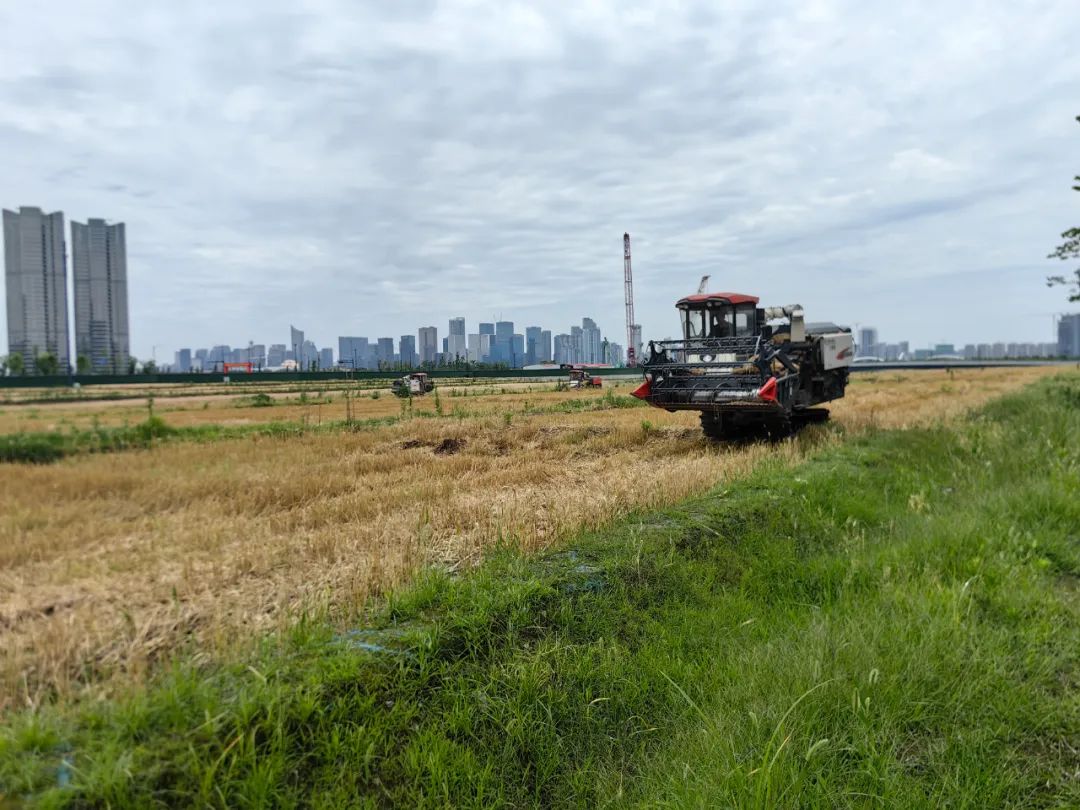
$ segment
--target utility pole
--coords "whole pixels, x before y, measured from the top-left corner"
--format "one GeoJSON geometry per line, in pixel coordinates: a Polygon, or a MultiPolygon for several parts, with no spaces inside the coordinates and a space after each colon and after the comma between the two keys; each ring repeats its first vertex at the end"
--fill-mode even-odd
{"type": "Polygon", "coordinates": [[[636,348],[634,344],[635,318],[634,313],[630,239],[629,233],[624,233],[624,280],[625,302],[627,337],[627,367],[635,367],[637,363],[636,348]]]}

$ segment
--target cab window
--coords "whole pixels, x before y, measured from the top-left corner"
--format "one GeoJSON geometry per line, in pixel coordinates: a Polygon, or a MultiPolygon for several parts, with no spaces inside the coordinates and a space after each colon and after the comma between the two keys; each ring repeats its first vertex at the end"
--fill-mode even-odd
{"type": "Polygon", "coordinates": [[[735,335],[740,337],[751,336],[755,333],[756,313],[755,307],[740,307],[736,310],[735,317],[735,335]]]}
{"type": "Polygon", "coordinates": [[[684,310],[683,315],[684,335],[686,339],[693,339],[702,337],[703,333],[704,317],[705,313],[700,310],[684,310]]]}
{"type": "Polygon", "coordinates": [[[728,307],[714,309],[709,312],[709,331],[707,336],[711,338],[724,338],[734,336],[734,323],[732,310],[728,307]]]}

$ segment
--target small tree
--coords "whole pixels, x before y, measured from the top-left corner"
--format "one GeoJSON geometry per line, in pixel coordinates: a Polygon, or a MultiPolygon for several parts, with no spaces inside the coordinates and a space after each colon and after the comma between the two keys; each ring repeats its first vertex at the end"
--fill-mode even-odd
{"type": "Polygon", "coordinates": [[[142,367],[142,373],[147,374],[153,374],[157,373],[156,363],[152,360],[145,362],[142,367]]]}
{"type": "Polygon", "coordinates": [[[76,369],[79,374],[87,374],[91,371],[90,359],[85,355],[81,354],[77,356],[76,365],[76,369]]]}
{"type": "Polygon", "coordinates": [[[35,363],[38,373],[45,376],[57,375],[59,369],[59,363],[57,357],[53,354],[47,352],[37,356],[35,363]]]}
{"type": "Polygon", "coordinates": [[[23,356],[21,353],[15,352],[17,353],[10,354],[7,359],[7,367],[13,376],[22,376],[25,372],[25,364],[23,356]]]}
{"type": "Polygon", "coordinates": [[[132,375],[136,373],[137,364],[137,360],[133,357],[129,357],[127,365],[127,374],[132,375]]]}
{"type": "MultiPolygon", "coordinates": [[[[1065,241],[1049,254],[1047,258],[1055,258],[1063,261],[1080,260],[1080,228],[1071,228],[1062,233],[1062,237],[1065,241]]],[[[1076,268],[1071,274],[1047,276],[1047,286],[1051,287],[1061,285],[1067,287],[1069,292],[1069,301],[1080,301],[1080,268],[1076,268]]],[[[1074,191],[1080,191],[1080,175],[1073,178],[1077,184],[1072,187],[1074,191]]],[[[1075,119],[1080,123],[1080,115],[1075,119]]]]}

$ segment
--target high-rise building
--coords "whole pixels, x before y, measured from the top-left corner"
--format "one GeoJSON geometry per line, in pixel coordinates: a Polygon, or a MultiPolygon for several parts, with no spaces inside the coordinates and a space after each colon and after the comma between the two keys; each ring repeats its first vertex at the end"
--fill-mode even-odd
{"type": "Polygon", "coordinates": [[[878,341],[878,333],[876,328],[870,327],[864,327],[859,330],[859,339],[857,349],[858,356],[871,356],[878,341]]]}
{"type": "Polygon", "coordinates": [[[283,344],[271,344],[268,350],[267,359],[267,365],[271,368],[276,368],[281,366],[285,360],[286,346],[283,344]]]}
{"type": "Polygon", "coordinates": [[[495,323],[479,323],[479,334],[484,335],[495,335],[495,323]]]}
{"type": "Polygon", "coordinates": [[[602,357],[602,342],[601,333],[596,324],[591,318],[582,318],[582,358],[581,362],[588,363],[596,363],[603,362],[602,357]]]}
{"type": "Polygon", "coordinates": [[[481,362],[480,352],[481,336],[479,333],[467,334],[467,352],[468,362],[475,363],[481,362]]]}
{"type": "Polygon", "coordinates": [[[1058,322],[1058,331],[1057,352],[1058,356],[1072,358],[1080,357],[1080,312],[1061,316],[1058,322]]]}
{"type": "Polygon", "coordinates": [[[184,348],[176,351],[175,362],[175,371],[182,373],[189,373],[192,369],[192,351],[188,348],[184,348]]]}
{"type": "Polygon", "coordinates": [[[538,361],[543,362],[552,362],[552,334],[550,330],[541,330],[540,346],[538,350],[538,361]]]}
{"type": "Polygon", "coordinates": [[[583,350],[583,331],[582,327],[572,326],[570,330],[570,345],[571,363],[582,363],[584,355],[583,350]]]}
{"type": "Polygon", "coordinates": [[[302,358],[299,362],[299,370],[306,371],[314,370],[318,366],[319,358],[318,350],[315,343],[309,340],[304,340],[302,346],[302,358]]]}
{"type": "Polygon", "coordinates": [[[123,223],[108,225],[104,219],[89,219],[86,224],[72,221],[71,225],[75,342],[76,357],[88,364],[89,369],[96,372],[119,373],[127,370],[129,354],[129,325],[125,227],[123,223]]]}
{"type": "Polygon", "coordinates": [[[260,344],[250,343],[247,350],[247,362],[252,362],[254,369],[263,369],[266,365],[266,355],[267,353],[265,344],[260,344]]]}
{"type": "Polygon", "coordinates": [[[526,356],[524,335],[516,333],[512,335],[510,364],[511,368],[520,368],[524,366],[526,356]]]}
{"type": "Polygon", "coordinates": [[[401,364],[407,368],[415,368],[418,364],[418,358],[416,348],[416,337],[413,335],[402,335],[399,340],[399,354],[401,364]]]}
{"type": "Polygon", "coordinates": [[[384,364],[388,366],[393,364],[395,359],[393,338],[388,337],[378,338],[377,344],[376,357],[377,361],[380,366],[384,364]]]}
{"type": "Polygon", "coordinates": [[[70,364],[65,246],[63,212],[45,214],[37,207],[21,207],[18,212],[3,210],[3,216],[8,342],[8,353],[21,355],[26,372],[35,372],[37,356],[47,353],[53,355],[58,362],[59,370],[66,371],[70,364]]]}
{"type": "Polygon", "coordinates": [[[492,350],[492,362],[512,366],[514,323],[509,321],[497,321],[495,325],[494,339],[492,350]]]}
{"type": "Polygon", "coordinates": [[[438,345],[437,328],[433,326],[428,327],[420,327],[418,334],[420,364],[433,364],[437,363],[439,350],[438,345]]]}
{"type": "Polygon", "coordinates": [[[327,347],[319,350],[319,368],[322,370],[329,370],[334,367],[333,354],[332,348],[327,347]]]}
{"type": "Polygon", "coordinates": [[[553,358],[554,362],[560,365],[572,363],[571,354],[571,336],[567,334],[559,334],[554,337],[553,358]]]}
{"type": "Polygon", "coordinates": [[[369,350],[368,339],[364,337],[338,336],[338,363],[345,368],[355,369],[366,368],[368,363],[369,350]]]}
{"type": "Polygon", "coordinates": [[[531,365],[537,363],[541,356],[541,337],[542,329],[538,326],[526,327],[525,334],[525,365],[531,365]]]}
{"type": "Polygon", "coordinates": [[[449,320],[449,333],[447,338],[445,351],[448,361],[452,361],[458,359],[465,359],[467,354],[467,342],[465,328],[465,317],[458,317],[449,320]]]}
{"type": "Polygon", "coordinates": [[[231,362],[232,350],[229,345],[215,345],[210,350],[207,356],[204,367],[212,371],[221,371],[224,362],[231,362]]]}
{"type": "Polygon", "coordinates": [[[293,354],[293,358],[302,370],[307,370],[302,362],[303,350],[303,346],[305,341],[304,332],[290,325],[291,346],[291,350],[293,354]]]}
{"type": "Polygon", "coordinates": [[[622,366],[624,363],[624,352],[621,345],[613,342],[606,343],[607,355],[605,362],[613,366],[622,366]]]}

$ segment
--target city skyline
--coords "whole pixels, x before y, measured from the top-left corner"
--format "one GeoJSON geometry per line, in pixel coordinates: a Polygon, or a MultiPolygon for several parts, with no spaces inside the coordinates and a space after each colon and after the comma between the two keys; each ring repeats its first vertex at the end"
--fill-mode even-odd
{"type": "MultiPolygon", "coordinates": [[[[584,334],[596,324],[591,318],[583,317],[581,326],[572,325],[566,333],[555,334],[537,325],[524,327],[524,334],[513,331],[518,326],[512,321],[476,322],[479,332],[467,332],[469,320],[462,315],[448,319],[449,330],[464,320],[468,347],[465,357],[435,350],[432,359],[422,360],[415,348],[419,334],[433,329],[434,347],[439,348],[438,327],[420,327],[415,335],[402,335],[398,341],[399,350],[394,357],[394,364],[410,365],[408,357],[416,358],[412,366],[452,362],[455,358],[473,363],[500,364],[515,367],[543,363],[608,363],[620,366],[626,359],[624,346],[608,338],[603,338],[603,345],[611,347],[614,353],[599,359],[586,348],[590,344],[584,334]],[[493,345],[498,324],[507,327],[506,336],[521,338],[525,361],[515,365],[516,361],[483,354],[493,345]],[[529,358],[538,337],[541,348],[537,355],[529,358]],[[474,348],[486,359],[479,359],[473,352],[474,348]],[[411,347],[409,353],[402,350],[406,346],[411,347]]],[[[1054,339],[1049,341],[996,341],[989,343],[937,343],[918,347],[908,340],[880,341],[877,327],[863,326],[853,332],[856,339],[856,356],[860,361],[879,360],[886,362],[954,358],[969,360],[986,360],[1060,357],[1080,357],[1080,313],[1066,315],[1056,324],[1054,339]]],[[[393,339],[339,336],[337,353],[333,355],[333,367],[362,368],[357,359],[369,357],[387,362],[386,356],[375,351],[375,346],[393,339]]],[[[261,367],[278,368],[288,359],[285,344],[271,345],[271,354],[266,353],[264,344],[251,344],[257,355],[240,356],[249,350],[248,346],[231,347],[237,361],[251,360],[261,367]],[[276,348],[282,350],[275,359],[272,352],[276,348]]],[[[180,359],[185,353],[190,365],[193,349],[186,347],[175,352],[181,371],[193,370],[180,359]]],[[[327,369],[326,359],[330,346],[318,350],[319,368],[327,369]]],[[[227,359],[199,347],[210,364],[227,359]]],[[[314,343],[312,347],[308,360],[315,356],[314,343]]]]}
{"type": "Polygon", "coordinates": [[[193,16],[184,7],[113,2],[96,13],[61,0],[60,5],[0,8],[8,71],[0,109],[6,207],[32,202],[81,222],[104,213],[127,224],[131,350],[142,359],[205,334],[240,343],[292,322],[398,337],[401,323],[421,324],[462,312],[554,325],[578,310],[612,326],[622,320],[622,232],[633,238],[637,317],[647,338],[675,332],[674,302],[709,272],[715,288],[756,294],[768,305],[802,303],[809,318],[852,325],[868,323],[917,343],[1044,340],[1052,313],[1069,311],[1062,289],[1046,289],[1042,278],[1065,267],[1045,259],[1063,229],[1077,224],[1075,88],[1080,82],[1068,20],[1080,21],[1076,5],[983,8],[975,27],[963,10],[945,3],[884,20],[867,4],[833,2],[734,7],[715,4],[602,3],[568,11],[556,5],[470,7],[464,4],[360,6],[332,1],[316,9],[230,3],[193,16]]]}
{"type": "Polygon", "coordinates": [[[620,365],[625,361],[625,348],[616,340],[604,336],[594,320],[586,316],[581,319],[582,326],[570,325],[568,333],[555,334],[539,325],[518,326],[513,321],[475,322],[477,332],[468,331],[468,319],[463,316],[449,318],[447,333],[440,342],[437,326],[418,327],[416,334],[400,335],[395,352],[394,338],[338,335],[336,353],[330,345],[321,346],[310,339],[305,331],[290,324],[289,343],[256,343],[250,340],[247,345],[215,344],[210,347],[189,345],[175,350],[172,363],[162,360],[160,368],[182,372],[212,370],[222,371],[224,363],[251,363],[257,368],[296,368],[304,370],[338,368],[377,368],[384,365],[403,365],[416,367],[460,362],[517,368],[546,363],[586,363],[620,365]]]}

